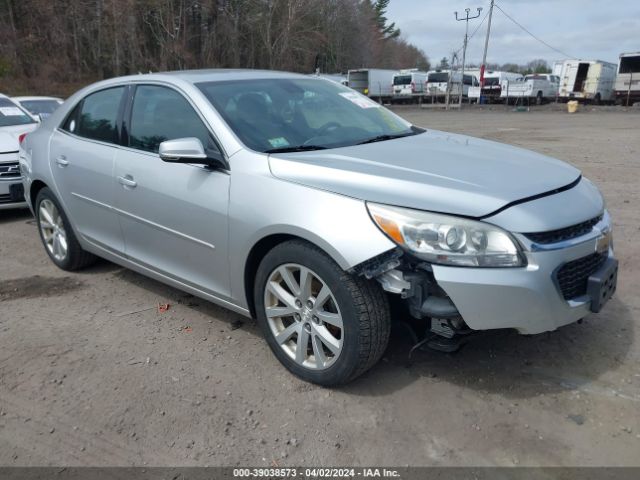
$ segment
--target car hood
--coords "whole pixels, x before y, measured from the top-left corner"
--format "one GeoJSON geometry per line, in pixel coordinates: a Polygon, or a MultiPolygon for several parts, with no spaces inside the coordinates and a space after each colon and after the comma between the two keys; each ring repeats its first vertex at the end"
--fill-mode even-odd
{"type": "Polygon", "coordinates": [[[0,153],[14,152],[18,151],[19,146],[18,143],[18,139],[13,135],[9,133],[4,131],[0,131],[0,153]]]}
{"type": "Polygon", "coordinates": [[[424,210],[476,217],[485,216],[513,202],[552,191],[570,184],[580,178],[580,171],[566,163],[531,151],[507,145],[466,136],[431,130],[418,135],[369,144],[317,151],[271,155],[269,159],[272,174],[278,178],[369,201],[424,210]]]}

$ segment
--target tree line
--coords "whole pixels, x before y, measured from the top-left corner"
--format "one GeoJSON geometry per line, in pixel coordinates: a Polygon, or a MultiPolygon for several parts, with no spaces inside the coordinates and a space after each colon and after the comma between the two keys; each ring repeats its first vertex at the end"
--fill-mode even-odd
{"type": "Polygon", "coordinates": [[[429,69],[429,61],[424,52],[402,39],[400,30],[385,17],[390,0],[0,0],[0,90],[13,94],[68,94],[79,86],[99,79],[142,72],[202,68],[260,68],[312,73],[317,68],[326,73],[345,72],[350,68],[368,67],[429,69]]]}
{"type": "MultiPolygon", "coordinates": [[[[524,75],[535,74],[550,73],[553,71],[545,59],[535,59],[521,65],[514,63],[506,63],[502,64],[494,63],[487,63],[486,70],[503,71],[517,73],[524,75]]],[[[450,68],[450,62],[447,57],[443,57],[437,67],[439,69],[445,70],[450,68]]],[[[472,63],[465,66],[469,69],[476,68],[480,68],[480,66],[472,63]]]]}

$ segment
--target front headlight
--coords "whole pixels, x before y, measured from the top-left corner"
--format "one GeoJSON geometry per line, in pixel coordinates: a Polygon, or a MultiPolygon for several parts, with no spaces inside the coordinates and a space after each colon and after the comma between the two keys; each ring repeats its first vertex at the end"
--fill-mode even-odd
{"type": "Polygon", "coordinates": [[[515,242],[507,232],[495,226],[486,223],[453,216],[432,213],[404,208],[367,203],[368,210],[373,220],[382,231],[395,242],[419,257],[433,263],[458,266],[477,267],[518,267],[524,265],[523,258],[515,242]]]}

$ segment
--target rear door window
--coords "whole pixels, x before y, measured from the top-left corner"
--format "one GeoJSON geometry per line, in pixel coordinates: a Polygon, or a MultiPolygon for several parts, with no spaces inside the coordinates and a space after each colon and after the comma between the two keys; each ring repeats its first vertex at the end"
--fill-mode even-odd
{"type": "Polygon", "coordinates": [[[78,107],[80,110],[79,115],[74,119],[72,114],[65,125],[65,129],[80,136],[90,139],[111,143],[117,143],[118,139],[117,120],[123,93],[126,87],[116,87],[99,91],[86,97],[78,107]]]}
{"type": "Polygon", "coordinates": [[[161,142],[168,140],[190,137],[195,137],[199,139],[206,150],[219,151],[208,129],[188,101],[178,92],[168,87],[149,85],[140,85],[136,89],[131,115],[131,125],[129,137],[129,146],[136,149],[157,153],[161,142]]]}

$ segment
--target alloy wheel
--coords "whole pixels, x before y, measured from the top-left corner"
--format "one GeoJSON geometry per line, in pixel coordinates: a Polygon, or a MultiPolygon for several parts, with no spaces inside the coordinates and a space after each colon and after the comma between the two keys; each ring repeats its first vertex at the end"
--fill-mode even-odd
{"type": "Polygon", "coordinates": [[[279,266],[271,273],[265,287],[264,298],[265,313],[269,327],[278,344],[290,358],[300,365],[313,370],[324,370],[334,364],[342,351],[344,336],[343,320],[336,300],[329,286],[312,270],[302,265],[290,263],[279,266]]]}
{"type": "Polygon", "coordinates": [[[38,208],[39,226],[45,246],[50,254],[58,261],[62,261],[66,258],[68,249],[67,236],[62,216],[53,202],[48,199],[43,199],[38,208]]]}

